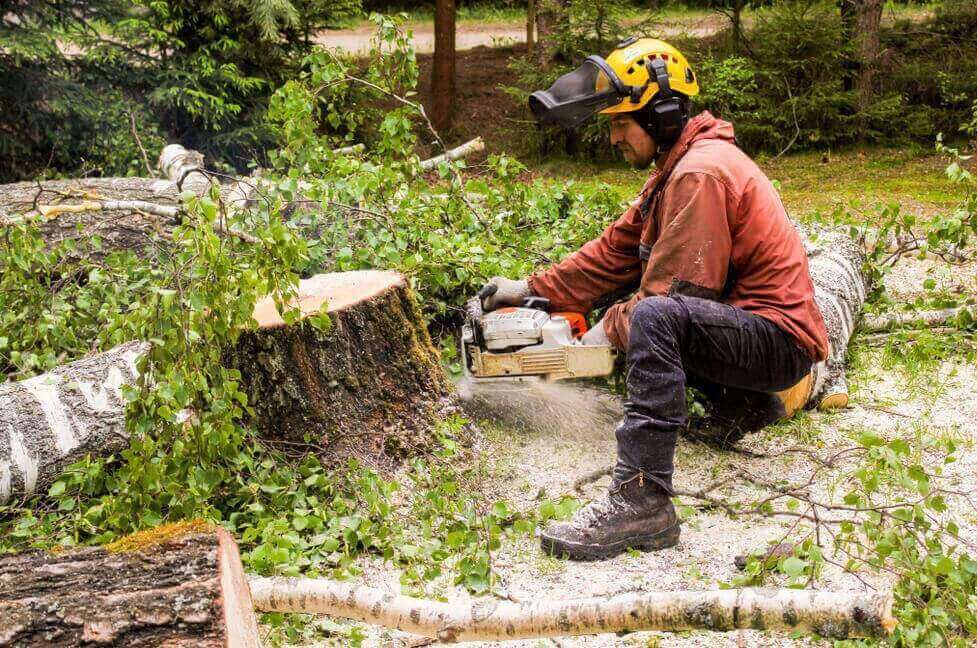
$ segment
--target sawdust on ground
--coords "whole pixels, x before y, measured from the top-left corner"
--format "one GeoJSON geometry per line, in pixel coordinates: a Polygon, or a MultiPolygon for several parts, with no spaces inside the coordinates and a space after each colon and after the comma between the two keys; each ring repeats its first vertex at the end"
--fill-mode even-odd
{"type": "MultiPolygon", "coordinates": [[[[734,556],[765,549],[767,543],[790,537],[791,519],[733,519],[719,513],[682,508],[684,523],[680,545],[660,552],[626,554],[606,562],[582,563],[555,560],[542,554],[533,538],[506,541],[493,560],[507,594],[514,600],[563,599],[640,591],[715,588],[735,577],[734,556]]],[[[921,384],[908,388],[905,375],[870,364],[851,375],[852,405],[843,411],[810,413],[795,425],[779,426],[745,438],[738,447],[761,453],[774,453],[788,446],[803,444],[823,454],[852,445],[851,437],[867,429],[888,438],[914,438],[923,430],[954,436],[960,444],[959,460],[949,467],[948,477],[960,487],[970,486],[977,471],[977,369],[961,361],[945,362],[921,384]]],[[[612,463],[615,447],[611,425],[565,434],[556,429],[515,431],[495,429],[482,441],[493,474],[484,488],[494,497],[506,498],[520,510],[536,510],[540,496],[553,498],[572,493],[575,479],[612,463]]],[[[647,646],[672,648],[736,646],[830,646],[831,642],[808,639],[795,640],[784,634],[743,631],[728,634],[699,632],[673,634],[650,632],[494,643],[470,643],[479,646],[541,647],[647,646]]],[[[800,457],[755,458],[739,452],[718,450],[682,439],[677,454],[676,488],[695,490],[734,464],[771,479],[805,481],[813,465],[800,457]]],[[[916,294],[937,263],[909,260],[899,265],[885,280],[890,293],[904,299],[916,294]]],[[[363,560],[363,583],[398,593],[400,573],[377,560],[363,560]]],[[[863,587],[857,578],[829,565],[814,587],[821,589],[858,589],[863,587]]],[[[409,646],[419,638],[402,632],[368,628],[367,646],[409,646]]],[[[842,493],[838,474],[827,473],[813,486],[812,495],[837,501],[842,493]]],[[[428,593],[457,601],[471,600],[467,594],[447,581],[433,584],[428,593]]],[[[974,265],[953,272],[953,280],[977,289],[974,265]]],[[[747,484],[737,484],[720,494],[728,497],[760,494],[747,484]]],[[[977,537],[974,517],[959,511],[965,537],[977,537]]],[[[597,494],[607,484],[606,479],[586,488],[586,497],[597,494]]],[[[869,578],[877,585],[886,585],[879,577],[869,578]]]]}

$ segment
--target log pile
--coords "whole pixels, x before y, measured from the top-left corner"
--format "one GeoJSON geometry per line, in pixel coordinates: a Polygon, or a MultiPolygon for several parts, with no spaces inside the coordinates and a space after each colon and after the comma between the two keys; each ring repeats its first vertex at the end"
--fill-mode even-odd
{"type": "MultiPolygon", "coordinates": [[[[331,460],[340,461],[351,454],[380,463],[400,457],[406,449],[428,447],[433,425],[456,409],[453,393],[417,307],[402,276],[394,272],[364,271],[319,275],[301,282],[297,299],[304,319],[287,326],[268,297],[254,308],[258,329],[243,333],[234,348],[225,350],[226,365],[242,370],[242,387],[255,411],[254,427],[266,438],[312,443],[331,460]],[[307,318],[321,312],[327,313],[333,325],[325,332],[309,324],[307,318]]],[[[104,457],[127,446],[121,385],[136,383],[139,358],[149,350],[149,344],[135,342],[71,363],[37,377],[0,386],[0,502],[46,490],[65,466],[87,454],[104,457]]]]}
{"type": "Polygon", "coordinates": [[[110,548],[89,548],[55,553],[31,552],[0,557],[0,646],[160,646],[210,648],[259,648],[261,643],[250,593],[235,542],[227,532],[195,523],[149,530],[110,548]]]}

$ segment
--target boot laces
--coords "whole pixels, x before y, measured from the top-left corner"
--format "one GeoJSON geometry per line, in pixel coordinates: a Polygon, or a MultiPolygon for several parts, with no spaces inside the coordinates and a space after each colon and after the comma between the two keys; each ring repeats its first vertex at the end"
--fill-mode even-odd
{"type": "Polygon", "coordinates": [[[609,492],[590,502],[582,508],[578,510],[571,521],[571,525],[578,530],[582,530],[599,526],[602,521],[612,514],[624,512],[629,513],[636,511],[633,506],[617,492],[609,492]]]}

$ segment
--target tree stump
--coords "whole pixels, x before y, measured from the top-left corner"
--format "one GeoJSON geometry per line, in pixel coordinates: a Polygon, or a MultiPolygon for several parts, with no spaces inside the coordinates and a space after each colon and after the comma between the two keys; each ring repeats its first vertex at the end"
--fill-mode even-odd
{"type": "Polygon", "coordinates": [[[397,456],[414,445],[428,446],[431,425],[456,410],[454,393],[433,346],[421,314],[402,276],[395,272],[359,271],[319,275],[302,282],[299,298],[303,315],[319,311],[324,304],[333,325],[324,332],[310,325],[285,326],[269,297],[256,307],[255,316],[262,328],[243,334],[227,363],[239,369],[262,434],[297,442],[310,442],[330,448],[331,452],[397,456]]]}
{"type": "Polygon", "coordinates": [[[249,589],[234,539],[223,529],[210,529],[202,523],[186,523],[142,532],[108,548],[87,548],[56,553],[31,552],[0,557],[0,646],[86,646],[95,644],[135,646],[208,647],[259,648],[260,640],[249,589]]]}
{"type": "MultiPolygon", "coordinates": [[[[286,326],[270,297],[258,303],[253,315],[260,328],[241,334],[235,347],[225,350],[225,364],[241,370],[243,388],[255,413],[254,426],[265,438],[314,444],[326,457],[340,460],[352,454],[376,462],[396,459],[412,448],[429,447],[433,428],[443,417],[457,411],[454,394],[429,337],[422,317],[402,276],[392,271],[362,271],[319,275],[301,282],[298,297],[303,319],[286,326]],[[322,331],[306,320],[309,316],[325,311],[331,319],[331,326],[322,331]]],[[[86,455],[105,456],[123,449],[128,444],[121,385],[135,383],[139,358],[149,350],[149,343],[132,342],[61,367],[28,380],[0,385],[0,502],[46,490],[66,466],[86,455]]]]}

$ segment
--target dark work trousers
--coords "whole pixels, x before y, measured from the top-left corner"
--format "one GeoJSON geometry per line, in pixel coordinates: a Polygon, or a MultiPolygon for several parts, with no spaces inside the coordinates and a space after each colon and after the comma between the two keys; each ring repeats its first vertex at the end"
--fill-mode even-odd
{"type": "Polygon", "coordinates": [[[705,299],[678,295],[666,297],[654,296],[640,301],[632,311],[627,362],[628,399],[624,418],[617,428],[618,462],[614,477],[618,483],[640,472],[670,492],[678,432],[687,422],[686,384],[690,381],[703,380],[715,384],[753,392],[775,392],[793,386],[811,370],[812,362],[791,337],[770,321],[731,305],[705,299]]]}

